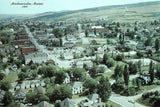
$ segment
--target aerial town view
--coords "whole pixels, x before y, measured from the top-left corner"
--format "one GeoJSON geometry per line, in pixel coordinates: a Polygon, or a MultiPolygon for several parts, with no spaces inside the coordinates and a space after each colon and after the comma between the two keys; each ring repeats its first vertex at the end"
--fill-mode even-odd
{"type": "MultiPolygon", "coordinates": [[[[41,11],[41,8],[37,8],[38,3],[33,5],[28,5],[24,3],[17,3],[7,4],[9,0],[2,0],[0,3],[0,107],[160,107],[160,1],[144,0],[135,0],[135,2],[127,0],[124,4],[119,2],[124,0],[103,1],[103,5],[93,0],[77,1],[76,3],[72,0],[68,0],[69,5],[62,2],[60,11],[56,10],[59,6],[57,0],[57,4],[52,2],[55,7],[55,11],[49,10],[50,6],[46,7],[46,11],[41,11]],[[8,11],[4,8],[8,5],[8,11]],[[37,10],[30,11],[30,10],[36,8],[37,10]],[[82,5],[83,2],[87,3],[82,5]]],[[[44,3],[39,3],[41,7],[46,6],[45,4],[51,5],[49,2],[41,0],[44,3]]]]}

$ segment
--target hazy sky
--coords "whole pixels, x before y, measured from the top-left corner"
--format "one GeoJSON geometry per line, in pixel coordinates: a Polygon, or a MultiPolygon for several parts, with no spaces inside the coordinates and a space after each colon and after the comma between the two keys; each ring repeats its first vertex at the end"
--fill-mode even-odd
{"type": "Polygon", "coordinates": [[[0,14],[32,14],[45,12],[52,11],[70,10],[75,10],[87,8],[103,6],[110,5],[128,4],[141,2],[154,1],[160,1],[158,0],[0,0],[0,14]],[[43,3],[43,5],[30,5],[26,8],[22,7],[22,5],[12,5],[10,4],[14,2],[15,3],[26,3],[28,2],[33,4],[35,2],[39,3],[43,3]]]}

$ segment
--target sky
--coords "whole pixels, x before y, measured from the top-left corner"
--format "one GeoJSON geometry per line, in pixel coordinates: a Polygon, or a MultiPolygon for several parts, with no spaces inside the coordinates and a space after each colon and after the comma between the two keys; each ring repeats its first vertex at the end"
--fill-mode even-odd
{"type": "Polygon", "coordinates": [[[128,4],[143,2],[154,1],[160,1],[158,0],[0,0],[0,14],[34,14],[53,11],[55,12],[56,11],[72,10],[76,10],[88,8],[103,6],[113,5],[128,4]],[[10,5],[13,3],[29,3],[33,4],[34,2],[39,3],[43,3],[43,5],[30,5],[27,7],[23,7],[23,5],[10,5]]]}

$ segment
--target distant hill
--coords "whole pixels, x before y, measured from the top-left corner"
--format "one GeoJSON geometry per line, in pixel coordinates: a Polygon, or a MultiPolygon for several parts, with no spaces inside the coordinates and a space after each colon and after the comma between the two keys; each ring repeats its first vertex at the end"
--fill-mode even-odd
{"type": "Polygon", "coordinates": [[[152,2],[145,2],[133,4],[120,5],[106,6],[91,8],[84,9],[71,11],[71,10],[62,11],[56,12],[47,12],[34,15],[0,15],[0,20],[12,20],[21,19],[37,21],[75,21],[87,19],[105,19],[117,21],[121,22],[125,22],[144,21],[157,19],[160,19],[160,1],[154,1],[152,2]]]}
{"type": "Polygon", "coordinates": [[[83,19],[96,19],[101,18],[105,19],[118,21],[122,22],[126,21],[124,22],[139,20],[143,20],[143,21],[147,20],[160,19],[160,1],[155,1],[153,2],[146,2],[134,4],[120,5],[106,6],[91,8],[79,10],[71,11],[53,12],[49,12],[35,15],[32,19],[32,20],[37,21],[64,21],[75,20],[75,21],[83,19]]]}

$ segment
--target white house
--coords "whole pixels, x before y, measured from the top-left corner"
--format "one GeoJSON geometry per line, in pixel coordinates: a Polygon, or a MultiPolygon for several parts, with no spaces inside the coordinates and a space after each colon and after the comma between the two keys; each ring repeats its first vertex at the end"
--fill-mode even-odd
{"type": "Polygon", "coordinates": [[[101,99],[98,94],[94,93],[96,94],[92,94],[87,97],[89,98],[87,98],[81,102],[81,103],[80,107],[106,107],[106,103],[102,102],[101,103],[101,99]]]}
{"type": "Polygon", "coordinates": [[[70,83],[70,75],[69,77],[68,73],[66,73],[66,77],[63,83],[66,84],[70,83]]]}
{"type": "Polygon", "coordinates": [[[33,63],[42,63],[47,61],[48,59],[48,55],[46,53],[42,53],[38,52],[40,53],[32,53],[24,55],[25,63],[26,64],[27,64],[31,61],[33,61],[33,63]]]}
{"type": "Polygon", "coordinates": [[[71,99],[67,98],[63,100],[60,104],[61,107],[78,107],[76,105],[71,99]]]}
{"type": "Polygon", "coordinates": [[[83,92],[83,87],[82,83],[77,81],[78,82],[74,82],[71,87],[72,87],[72,94],[79,94],[83,92]]]}

